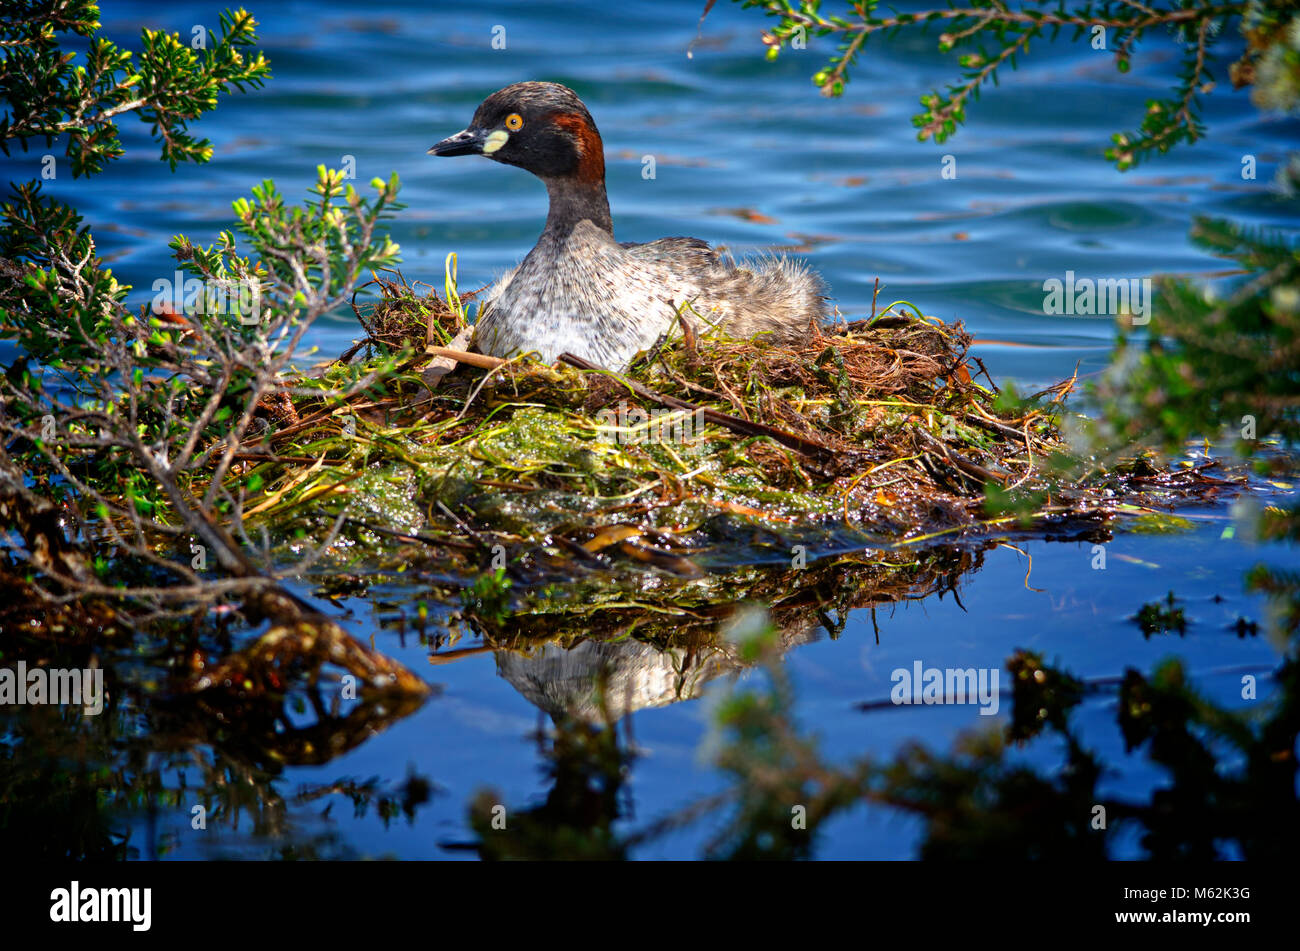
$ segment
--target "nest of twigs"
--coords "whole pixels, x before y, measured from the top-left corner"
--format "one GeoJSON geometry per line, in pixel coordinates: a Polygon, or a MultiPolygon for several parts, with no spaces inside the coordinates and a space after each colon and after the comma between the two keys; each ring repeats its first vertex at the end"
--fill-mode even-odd
{"type": "Polygon", "coordinates": [[[325,374],[356,372],[349,362],[401,358],[380,392],[339,404],[318,399],[299,402],[290,425],[273,425],[249,455],[242,478],[255,469],[262,489],[245,511],[323,528],[342,515],[347,535],[378,561],[407,564],[417,551],[451,569],[457,561],[474,575],[505,557],[512,571],[534,578],[572,575],[575,568],[630,561],[688,575],[710,565],[789,559],[790,546],[893,546],[1079,519],[1103,520],[1157,492],[1194,494],[1217,482],[1198,472],[1164,473],[1143,462],[1102,472],[1071,471],[1059,424],[1073,379],[1023,399],[1003,394],[970,349],[972,339],[960,326],[892,309],[871,320],[814,329],[798,344],[776,346],[715,336],[678,339],[644,355],[626,374],[610,373],[573,357],[550,367],[529,359],[447,358],[446,344],[465,340],[467,295],[457,298],[399,280],[377,279],[378,301],[356,309],[366,335],[325,374]]]}

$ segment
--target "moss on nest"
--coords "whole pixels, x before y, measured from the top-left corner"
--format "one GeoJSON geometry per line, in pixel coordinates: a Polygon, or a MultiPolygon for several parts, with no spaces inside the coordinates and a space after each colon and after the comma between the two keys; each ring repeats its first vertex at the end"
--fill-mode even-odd
{"type": "Polygon", "coordinates": [[[1062,405],[1073,379],[1022,400],[999,390],[970,349],[966,331],[896,305],[874,319],[813,330],[796,346],[678,335],[620,375],[586,367],[515,359],[486,370],[430,358],[425,343],[446,344],[467,328],[463,297],[414,288],[401,279],[376,279],[379,299],[356,312],[368,335],[323,374],[326,381],[354,376],[372,360],[398,358],[399,370],[363,397],[339,406],[311,398],[297,401],[292,419],[273,422],[236,477],[260,486],[246,509],[269,520],[322,531],[338,517],[361,558],[395,566],[420,557],[476,575],[490,564],[530,565],[544,577],[546,561],[558,558],[570,573],[585,561],[633,560],[688,575],[700,566],[790,558],[792,544],[829,550],[864,544],[884,547],[1080,519],[1101,520],[1163,494],[1195,494],[1215,482],[1198,472],[1163,473],[1144,462],[1112,470],[1086,469],[1068,454],[1061,435],[1062,405]]]}

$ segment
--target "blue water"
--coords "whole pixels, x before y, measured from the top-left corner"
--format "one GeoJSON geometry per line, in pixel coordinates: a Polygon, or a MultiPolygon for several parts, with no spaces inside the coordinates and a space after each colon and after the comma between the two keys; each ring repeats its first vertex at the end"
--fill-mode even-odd
{"type": "MultiPolygon", "coordinates": [[[[929,314],[968,325],[992,374],[1033,388],[1103,367],[1115,332],[1110,320],[1044,315],[1042,282],[1066,274],[1140,278],[1162,273],[1215,275],[1225,263],[1190,244],[1187,235],[1195,214],[1292,229],[1297,222],[1270,183],[1300,123],[1262,115],[1224,79],[1205,101],[1208,138],[1122,175],[1101,158],[1111,133],[1137,127],[1145,98],[1166,93],[1175,64],[1171,39],[1153,38],[1124,78],[1115,73],[1110,55],[1064,41],[1045,43],[969,110],[969,123],[944,146],[916,142],[910,122],[919,95],[954,78],[957,67],[928,37],[908,35],[868,44],[842,100],[824,100],[808,80],[831,47],[825,40],[763,60],[760,15],[723,3],[711,12],[690,58],[701,0],[619,3],[253,3],[274,76],[264,90],[228,98],[197,127],[216,145],[212,163],[167,171],[140,124],[123,123],[126,157],[89,182],[62,172],[48,189],[82,210],[118,276],[146,300],[151,282],[174,271],[165,242],[177,232],[206,243],[232,224],[230,201],[268,177],[288,196],[303,196],[319,163],[336,167],[353,157],[359,183],[397,171],[408,207],[392,224],[407,277],[441,285],[444,257],[455,250],[463,287],[486,283],[529,250],[545,216],[545,191],[530,175],[483,160],[429,158],[428,145],[463,127],[484,95],[518,79],[551,79],[573,86],[588,104],[604,137],[611,208],[621,241],[691,233],[741,254],[783,247],[802,256],[827,279],[840,313],[851,320],[869,314],[877,277],[881,303],[909,299],[929,314]],[[506,49],[490,47],[495,26],[505,27],[506,49]],[[1242,179],[1246,156],[1256,159],[1256,179],[1242,179]],[[945,155],[955,159],[956,178],[941,177],[945,155]]],[[[1090,545],[1033,541],[991,551],[959,588],[964,609],[949,597],[878,610],[879,645],[866,612],[854,612],[839,640],[820,637],[785,658],[800,695],[799,717],[835,761],[894,751],[912,739],[945,749],[959,730],[988,724],[973,707],[912,707],[862,714],[853,704],[888,698],[891,669],[913,665],[998,667],[1017,646],[1036,650],[1084,677],[1110,677],[1176,652],[1209,696],[1230,703],[1238,694],[1239,666],[1271,667],[1279,656],[1263,637],[1239,639],[1225,629],[1239,615],[1262,619],[1264,603],[1242,592],[1241,572],[1256,560],[1284,560],[1288,553],[1224,537],[1226,504],[1199,509],[1193,530],[1172,536],[1121,535],[1108,544],[1108,569],[1092,570],[1090,545]],[[1189,634],[1144,640],[1129,616],[1172,589],[1188,597],[1189,634]]],[[[465,804],[480,787],[495,787],[513,809],[545,795],[536,743],[537,709],[502,677],[490,652],[430,668],[426,648],[377,630],[369,604],[356,602],[351,628],[443,688],[422,710],[322,767],[288,769],[277,782],[283,793],[346,776],[400,781],[409,767],[439,787],[413,823],[354,817],[344,802],[319,819],[320,802],[292,809],[297,834],[335,836],[343,854],[460,858],[442,846],[470,839],[465,804]]],[[[638,758],[628,779],[635,828],[722,785],[705,755],[711,710],[730,678],[719,678],[701,698],[632,715],[638,758]]],[[[817,851],[824,858],[912,855],[921,829],[898,815],[860,809],[829,827],[817,851]]],[[[216,25],[214,3],[106,3],[105,29],[117,41],[136,47],[141,25],[190,33],[194,24],[216,25]]],[[[1082,707],[1085,736],[1103,756],[1125,768],[1107,781],[1122,791],[1140,791],[1158,777],[1124,754],[1113,720],[1114,696],[1101,693],[1082,707]]],[[[180,855],[267,854],[274,843],[251,836],[247,823],[191,835],[187,813],[162,816],[180,855]]],[[[652,843],[640,857],[696,855],[710,830],[708,822],[652,843]]],[[[325,354],[336,354],[358,335],[352,318],[341,314],[318,325],[312,342],[325,354]]],[[[38,178],[41,148],[3,162],[12,179],[38,178]]],[[[1051,770],[1060,751],[1045,745],[1024,755],[1051,770]]]]}

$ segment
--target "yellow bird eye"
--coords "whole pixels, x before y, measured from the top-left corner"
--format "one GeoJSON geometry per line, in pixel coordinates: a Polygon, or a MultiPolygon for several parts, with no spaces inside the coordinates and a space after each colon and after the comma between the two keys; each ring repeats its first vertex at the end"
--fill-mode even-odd
{"type": "Polygon", "coordinates": [[[518,114],[510,114],[505,120],[505,127],[511,131],[517,131],[523,127],[523,118],[518,114]]]}

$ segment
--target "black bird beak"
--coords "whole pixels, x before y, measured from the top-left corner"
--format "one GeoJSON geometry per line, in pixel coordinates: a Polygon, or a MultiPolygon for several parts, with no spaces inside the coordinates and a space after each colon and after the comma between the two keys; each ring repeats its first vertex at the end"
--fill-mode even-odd
{"type": "Polygon", "coordinates": [[[444,157],[483,154],[483,136],[481,132],[465,129],[437,143],[429,149],[427,154],[444,157]]]}

